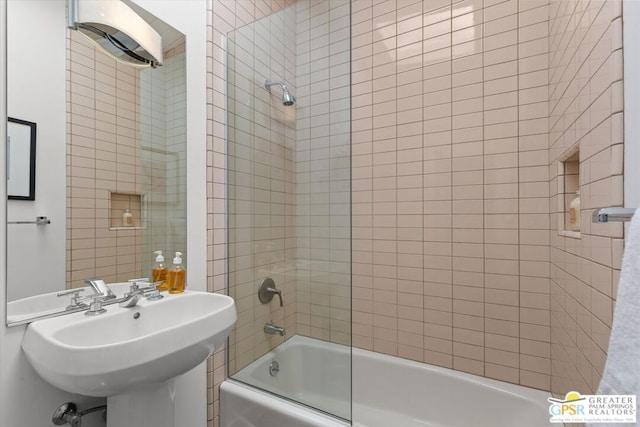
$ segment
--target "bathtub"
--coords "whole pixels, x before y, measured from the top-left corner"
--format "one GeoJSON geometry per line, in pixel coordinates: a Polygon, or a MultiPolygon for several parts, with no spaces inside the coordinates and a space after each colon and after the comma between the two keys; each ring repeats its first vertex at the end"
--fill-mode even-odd
{"type": "Polygon", "coordinates": [[[349,401],[350,388],[348,383],[349,367],[349,347],[300,336],[295,336],[246,367],[221,385],[220,407],[222,427],[336,427],[348,425],[352,410],[353,426],[364,427],[484,427],[537,427],[549,425],[548,402],[549,393],[425,364],[354,348],[352,352],[353,379],[353,404],[349,401]],[[273,360],[278,361],[280,369],[276,376],[270,376],[269,367],[273,360]],[[309,406],[296,404],[291,401],[298,400],[309,406]],[[276,393],[286,398],[275,397],[271,393],[276,393]]]}

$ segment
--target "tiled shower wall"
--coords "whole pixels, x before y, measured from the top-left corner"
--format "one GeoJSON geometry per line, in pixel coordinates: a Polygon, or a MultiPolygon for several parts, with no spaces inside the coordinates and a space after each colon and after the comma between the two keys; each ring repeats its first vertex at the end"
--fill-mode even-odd
{"type": "Polygon", "coordinates": [[[296,108],[284,106],[281,99],[281,88],[273,86],[271,92],[264,89],[265,80],[283,81],[292,94],[296,94],[295,75],[295,32],[289,30],[295,27],[295,10],[287,8],[230,32],[227,37],[227,106],[228,110],[227,155],[228,180],[227,185],[229,214],[228,219],[229,294],[235,299],[239,318],[230,334],[229,363],[230,372],[234,373],[283,342],[283,337],[265,334],[262,327],[269,322],[285,327],[289,336],[296,334],[296,302],[295,221],[296,205],[295,186],[296,108]],[[258,285],[265,277],[271,277],[282,292],[283,307],[279,306],[277,296],[268,304],[261,304],[256,295],[258,285]]]}
{"type": "Polygon", "coordinates": [[[350,165],[350,6],[348,0],[317,1],[313,0],[298,0],[293,8],[296,21],[296,116],[295,165],[296,217],[295,240],[297,311],[296,326],[299,334],[349,345],[351,341],[351,300],[350,165]]]}
{"type": "Polygon", "coordinates": [[[127,194],[135,193],[140,194],[140,177],[137,172],[141,164],[137,148],[139,136],[139,69],[119,63],[76,31],[69,31],[67,59],[68,66],[67,99],[67,210],[67,284],[73,287],[85,285],[82,280],[98,276],[108,282],[122,281],[139,276],[142,267],[141,244],[142,231],[138,229],[111,230],[109,198],[110,191],[127,194]]]}
{"type": "Polygon", "coordinates": [[[564,1],[552,0],[550,5],[549,108],[551,224],[550,238],[551,250],[551,318],[552,392],[562,395],[571,390],[589,393],[595,392],[601,377],[605,362],[623,246],[623,228],[621,224],[591,224],[591,211],[596,208],[623,205],[623,129],[622,38],[621,1],[564,1]],[[580,234],[571,236],[560,235],[564,202],[563,177],[558,163],[577,151],[579,158],[579,186],[582,212],[580,234]]]}
{"type": "MultiPolygon", "coordinates": [[[[622,228],[618,225],[591,225],[589,219],[590,208],[622,205],[621,14],[619,1],[494,0],[476,1],[357,0],[352,2],[353,132],[353,335],[354,345],[560,393],[573,389],[592,391],[599,380],[605,356],[622,247],[622,228]],[[558,161],[574,153],[579,142],[582,219],[580,236],[559,236],[565,189],[560,182],[558,161]]],[[[225,74],[223,33],[283,7],[283,2],[227,2],[210,0],[209,89],[209,290],[223,292],[225,268],[224,194],[225,74]]],[[[209,362],[209,425],[218,423],[218,384],[225,378],[224,353],[219,351],[209,362]]]]}
{"type": "MultiPolygon", "coordinates": [[[[227,149],[229,229],[229,293],[236,298],[239,319],[232,333],[228,364],[231,372],[235,372],[281,342],[284,338],[264,335],[263,325],[270,320],[286,327],[288,337],[298,333],[348,344],[350,340],[350,31],[349,2],[343,0],[328,2],[297,1],[294,7],[278,11],[249,23],[240,20],[238,29],[227,33],[227,72],[228,144],[227,149]],[[260,304],[255,296],[256,285],[264,276],[272,276],[283,293],[284,309],[277,307],[277,300],[267,305],[260,304]],[[295,107],[284,107],[280,100],[281,89],[274,86],[271,94],[262,87],[266,79],[283,80],[296,99],[295,107]]],[[[250,3],[237,1],[235,7],[246,7],[250,3]]],[[[225,171],[213,166],[214,176],[225,171]]]]}
{"type": "Polygon", "coordinates": [[[147,68],[140,71],[140,129],[139,152],[141,168],[139,172],[140,190],[144,192],[145,216],[143,222],[145,230],[142,234],[143,251],[142,256],[142,276],[148,275],[153,267],[155,259],[153,252],[157,250],[163,250],[166,264],[170,265],[176,251],[183,252],[183,261],[188,268],[188,255],[186,250],[186,88],[185,45],[183,41],[164,52],[163,66],[156,68],[147,68]]]}
{"type": "MultiPolygon", "coordinates": [[[[293,0],[207,0],[208,19],[207,68],[207,124],[207,162],[208,250],[207,289],[211,292],[225,292],[226,280],[226,185],[227,162],[226,157],[226,99],[227,85],[226,76],[226,33],[269,15],[293,3],[293,0]]],[[[219,385],[224,379],[226,374],[225,357],[226,349],[220,349],[207,361],[207,377],[208,427],[219,426],[219,385]]]]}
{"type": "Polygon", "coordinates": [[[409,0],[373,1],[353,1],[353,311],[353,339],[356,346],[537,388],[549,389],[551,375],[548,246],[549,215],[547,110],[548,80],[548,2],[519,0],[415,1],[409,0]]]}

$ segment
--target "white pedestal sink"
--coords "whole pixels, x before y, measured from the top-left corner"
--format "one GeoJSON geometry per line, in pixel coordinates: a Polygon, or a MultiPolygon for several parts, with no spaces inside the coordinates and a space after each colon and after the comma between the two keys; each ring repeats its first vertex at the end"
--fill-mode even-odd
{"type": "Polygon", "coordinates": [[[27,359],[39,375],[51,384],[68,392],[91,396],[108,397],[108,427],[182,427],[174,424],[174,404],[173,379],[198,365],[224,343],[232,326],[237,319],[234,301],[229,296],[187,290],[183,294],[167,295],[163,299],[155,301],[141,300],[134,308],[123,308],[115,304],[107,307],[107,313],[89,317],[82,312],[34,322],[27,328],[21,345],[27,359]]]}

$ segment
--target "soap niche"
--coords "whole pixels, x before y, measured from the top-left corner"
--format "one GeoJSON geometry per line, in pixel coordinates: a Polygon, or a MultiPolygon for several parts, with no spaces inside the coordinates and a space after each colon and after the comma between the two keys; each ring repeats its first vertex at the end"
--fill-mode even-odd
{"type": "Polygon", "coordinates": [[[110,230],[142,229],[144,222],[143,196],[139,194],[128,194],[111,192],[109,200],[110,204],[110,230]]]}
{"type": "Polygon", "coordinates": [[[580,200],[579,196],[580,186],[580,154],[577,146],[566,154],[563,160],[560,160],[559,165],[559,230],[560,234],[567,237],[580,238],[580,200]]]}

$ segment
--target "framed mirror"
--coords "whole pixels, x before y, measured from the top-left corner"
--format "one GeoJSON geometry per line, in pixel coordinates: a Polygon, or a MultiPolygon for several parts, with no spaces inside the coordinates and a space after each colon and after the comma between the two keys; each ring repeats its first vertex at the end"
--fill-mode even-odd
{"type": "Polygon", "coordinates": [[[66,28],[66,0],[9,0],[7,5],[8,61],[7,115],[37,123],[38,148],[35,153],[34,183],[39,192],[31,203],[8,200],[7,325],[25,323],[47,310],[63,310],[69,297],[57,298],[57,292],[83,286],[86,278],[100,278],[109,283],[150,276],[156,250],[164,250],[168,258],[175,251],[186,252],[186,90],[185,35],[130,1],[123,1],[162,35],[164,60],[162,66],[139,68],[120,62],[79,32],[66,28]],[[47,216],[49,223],[37,223],[35,217],[47,216]],[[132,216],[124,224],[125,210],[132,216]]]}
{"type": "Polygon", "coordinates": [[[37,127],[36,123],[9,117],[8,117],[7,132],[7,188],[8,198],[15,200],[35,200],[36,148],[36,143],[37,127]]]}

